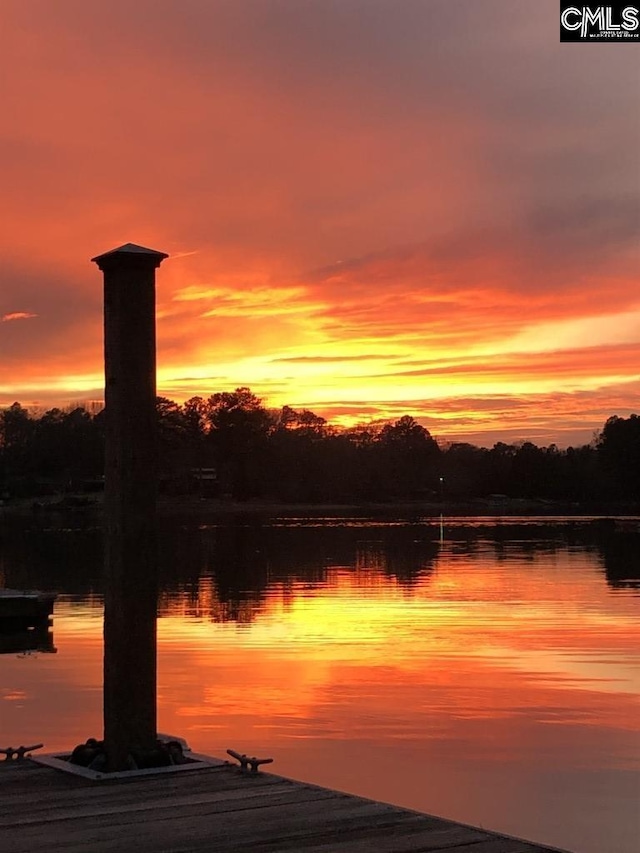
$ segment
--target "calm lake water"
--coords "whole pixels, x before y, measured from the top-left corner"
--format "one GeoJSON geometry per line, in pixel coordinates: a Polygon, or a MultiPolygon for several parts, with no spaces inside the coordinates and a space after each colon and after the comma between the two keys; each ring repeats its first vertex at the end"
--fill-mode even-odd
{"type": "MultiPolygon", "coordinates": [[[[618,531],[606,523],[542,519],[370,520],[358,518],[287,519],[266,522],[204,523],[171,521],[163,530],[159,632],[159,729],[185,738],[194,750],[222,756],[227,747],[275,758],[274,772],[584,853],[637,853],[640,836],[640,739],[638,733],[640,590],[640,535],[637,521],[618,531]]],[[[48,527],[45,520],[7,524],[0,541],[0,584],[58,590],[52,639],[57,653],[11,653],[0,656],[0,746],[42,741],[51,752],[101,734],[102,596],[101,535],[98,529],[48,527]]]]}

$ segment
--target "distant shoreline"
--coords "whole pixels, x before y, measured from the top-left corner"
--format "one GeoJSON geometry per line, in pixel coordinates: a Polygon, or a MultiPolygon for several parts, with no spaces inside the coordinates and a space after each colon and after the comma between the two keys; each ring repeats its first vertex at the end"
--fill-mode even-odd
{"type": "MultiPolygon", "coordinates": [[[[539,499],[503,498],[498,499],[482,498],[436,502],[420,501],[333,503],[281,503],[276,501],[260,500],[241,502],[216,498],[206,499],[184,496],[160,496],[158,503],[159,517],[224,518],[246,516],[272,518],[277,517],[296,518],[346,517],[383,518],[393,516],[407,519],[429,517],[438,520],[440,516],[449,517],[569,517],[640,517],[640,504],[625,502],[559,502],[539,499]]],[[[43,499],[23,499],[0,506],[0,518],[17,516],[24,517],[36,517],[56,515],[73,516],[88,515],[101,518],[103,514],[102,496],[67,495],[63,497],[54,496],[43,499]]]]}

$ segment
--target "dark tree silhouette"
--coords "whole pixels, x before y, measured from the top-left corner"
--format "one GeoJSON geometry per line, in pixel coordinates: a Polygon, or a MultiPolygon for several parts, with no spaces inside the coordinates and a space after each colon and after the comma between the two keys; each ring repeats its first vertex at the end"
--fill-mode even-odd
{"type": "MultiPolygon", "coordinates": [[[[508,498],[545,499],[570,502],[640,501],[640,415],[609,417],[595,443],[576,448],[539,447],[529,441],[517,444],[496,443],[490,450],[462,442],[439,446],[427,429],[408,414],[392,423],[371,423],[340,430],[312,411],[285,406],[280,410],[268,410],[250,389],[242,386],[234,391],[190,398],[182,406],[164,397],[157,398],[161,475],[166,490],[174,493],[203,492],[197,471],[212,469],[217,477],[208,493],[242,500],[261,498],[292,502],[379,502],[441,499],[461,501],[503,495],[508,498]]],[[[0,495],[20,497],[81,488],[98,483],[104,467],[104,412],[92,415],[80,407],[69,411],[53,408],[37,418],[18,403],[0,411],[0,495]]]]}
{"type": "Polygon", "coordinates": [[[635,500],[640,499],[640,416],[633,414],[628,418],[613,416],[607,420],[598,441],[598,453],[606,479],[606,485],[610,495],[635,500]]]}
{"type": "Polygon", "coordinates": [[[419,424],[410,416],[404,416],[392,424],[387,424],[383,427],[375,444],[374,456],[380,479],[380,489],[386,491],[388,497],[406,499],[424,497],[429,490],[434,491],[439,474],[439,465],[440,449],[426,428],[419,424]]]}
{"type": "Polygon", "coordinates": [[[263,406],[261,400],[246,387],[241,387],[232,392],[219,392],[209,397],[206,415],[209,442],[214,449],[214,456],[218,467],[221,486],[224,492],[239,500],[244,500],[261,495],[264,491],[262,476],[267,455],[267,438],[274,419],[263,406]]]}
{"type": "Polygon", "coordinates": [[[33,461],[30,457],[30,452],[36,427],[36,423],[29,416],[28,411],[15,401],[11,406],[0,413],[0,447],[2,451],[3,472],[5,477],[24,476],[31,472],[33,461]]]}

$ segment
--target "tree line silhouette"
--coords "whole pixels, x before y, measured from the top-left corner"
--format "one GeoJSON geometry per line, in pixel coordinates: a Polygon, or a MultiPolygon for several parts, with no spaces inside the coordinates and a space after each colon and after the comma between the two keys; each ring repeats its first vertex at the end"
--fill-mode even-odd
{"type": "MultiPolygon", "coordinates": [[[[231,392],[217,392],[206,398],[195,396],[181,405],[161,396],[157,400],[159,461],[162,490],[171,493],[203,493],[243,501],[261,499],[306,503],[430,501],[442,502],[496,496],[569,502],[640,500],[640,416],[610,417],[591,444],[573,448],[539,447],[529,441],[513,444],[498,442],[490,449],[463,442],[440,443],[409,414],[393,422],[361,424],[350,428],[337,428],[309,410],[270,409],[246,386],[231,392]]],[[[36,496],[53,491],[98,488],[104,465],[104,411],[93,414],[81,407],[66,411],[56,408],[36,417],[17,402],[0,411],[0,494],[6,499],[36,496]]]]}

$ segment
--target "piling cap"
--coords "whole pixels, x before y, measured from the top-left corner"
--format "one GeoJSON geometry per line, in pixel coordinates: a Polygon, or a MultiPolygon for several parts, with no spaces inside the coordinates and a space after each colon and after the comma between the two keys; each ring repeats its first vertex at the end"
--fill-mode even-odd
{"type": "Polygon", "coordinates": [[[106,265],[134,263],[148,263],[154,267],[158,267],[162,261],[168,257],[168,254],[131,243],[126,243],[121,246],[97,256],[90,260],[96,263],[102,271],[106,265]]]}

